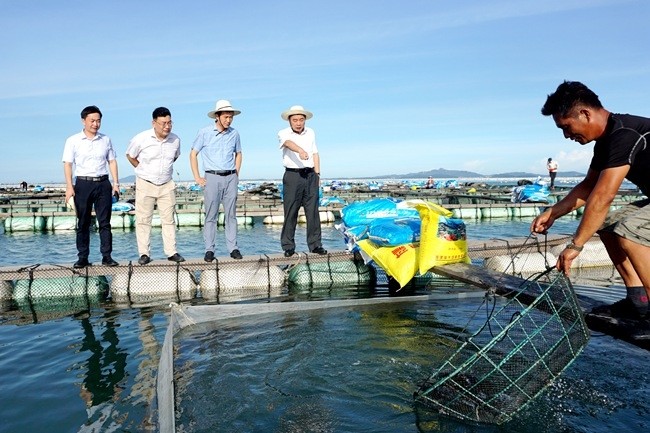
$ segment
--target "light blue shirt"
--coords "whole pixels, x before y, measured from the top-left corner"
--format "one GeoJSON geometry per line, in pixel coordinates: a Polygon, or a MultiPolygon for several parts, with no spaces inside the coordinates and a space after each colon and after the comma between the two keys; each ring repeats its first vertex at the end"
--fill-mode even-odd
{"type": "Polygon", "coordinates": [[[215,126],[210,126],[200,129],[191,148],[202,155],[202,161],[204,170],[235,170],[235,153],[241,153],[241,146],[239,133],[231,127],[221,132],[217,130],[215,126]]]}

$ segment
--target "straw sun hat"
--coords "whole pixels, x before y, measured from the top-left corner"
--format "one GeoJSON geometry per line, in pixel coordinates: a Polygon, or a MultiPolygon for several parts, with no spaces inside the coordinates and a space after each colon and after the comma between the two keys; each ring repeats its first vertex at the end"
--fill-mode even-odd
{"type": "Polygon", "coordinates": [[[301,106],[299,105],[295,105],[290,107],[290,109],[283,112],[282,112],[281,116],[283,120],[288,120],[290,116],[298,114],[302,114],[303,115],[308,119],[312,118],[313,114],[305,109],[301,106]]]}
{"type": "Polygon", "coordinates": [[[218,100],[216,103],[215,110],[208,112],[208,117],[216,119],[217,113],[222,112],[233,112],[234,115],[238,115],[242,112],[232,107],[231,103],[227,100],[218,100]]]}

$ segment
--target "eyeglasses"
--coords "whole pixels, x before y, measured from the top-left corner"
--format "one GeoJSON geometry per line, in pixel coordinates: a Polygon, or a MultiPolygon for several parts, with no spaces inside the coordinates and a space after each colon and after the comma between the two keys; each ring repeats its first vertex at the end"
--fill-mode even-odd
{"type": "Polygon", "coordinates": [[[173,123],[172,121],[164,122],[160,122],[156,121],[155,123],[164,128],[165,127],[172,127],[173,123]]]}

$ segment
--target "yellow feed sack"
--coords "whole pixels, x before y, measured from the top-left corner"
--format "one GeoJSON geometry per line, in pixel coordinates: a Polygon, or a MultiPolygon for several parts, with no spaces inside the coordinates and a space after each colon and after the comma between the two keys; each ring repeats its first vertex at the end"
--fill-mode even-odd
{"type": "Polygon", "coordinates": [[[356,243],[365,254],[374,260],[387,274],[393,278],[403,287],[410,282],[417,272],[418,268],[418,245],[411,243],[394,246],[379,247],[367,238],[356,243]]]}
{"type": "Polygon", "coordinates": [[[466,230],[464,222],[460,219],[452,218],[452,212],[434,203],[421,201],[413,204],[420,214],[421,222],[421,232],[419,254],[419,273],[423,275],[434,266],[460,262],[469,264],[470,260],[468,254],[466,230]]]}

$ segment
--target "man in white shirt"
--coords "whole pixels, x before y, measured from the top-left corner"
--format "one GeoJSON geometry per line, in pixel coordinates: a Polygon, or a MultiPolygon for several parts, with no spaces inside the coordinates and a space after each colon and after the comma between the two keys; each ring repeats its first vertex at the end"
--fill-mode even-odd
{"type": "Polygon", "coordinates": [[[173,180],[173,164],[180,155],[180,138],[172,132],[171,112],[166,107],[157,107],[152,114],[152,128],[139,133],[131,140],[127,149],[126,156],[130,163],[135,167],[136,179],[136,200],[135,204],[136,222],[136,234],[139,256],[138,264],[145,265],[150,262],[150,244],[151,224],[155,205],[157,204],[162,226],[163,248],[168,260],[182,263],[185,259],[177,252],[175,235],[174,212],[176,203],[175,196],[175,184],[173,180]]]}
{"type": "Polygon", "coordinates": [[[66,140],[63,154],[64,174],[66,182],[66,204],[73,197],[78,220],[76,236],[76,244],[78,252],[78,260],[73,267],[79,269],[90,265],[89,259],[90,227],[92,220],[92,211],[94,207],[99,227],[100,245],[100,251],[102,255],[102,264],[109,266],[118,266],[117,262],[112,259],[112,237],[110,220],[112,208],[112,195],[119,193],[118,172],[116,157],[110,138],[98,132],[101,126],[102,114],[97,106],[87,106],[81,112],[81,122],[84,128],[81,132],[71,136],[66,140]],[[113,186],[109,181],[109,170],[113,180],[113,186]],[[76,179],[73,185],[73,170],[76,179]]]}
{"type": "Polygon", "coordinates": [[[281,233],[281,244],[285,257],[291,257],[295,252],[295,231],[300,207],[304,208],[307,225],[306,241],[310,252],[322,255],[328,254],[322,246],[319,212],[320,160],[313,130],[305,126],[306,120],[312,118],[313,114],[297,104],[281,114],[282,119],[289,122],[289,127],[279,131],[278,137],[283,156],[283,163],[285,170],[283,177],[283,195],[284,221],[281,233]]]}
{"type": "Polygon", "coordinates": [[[558,168],[558,164],[557,162],[552,160],[552,158],[548,158],[547,163],[547,168],[549,173],[550,181],[550,189],[553,190],[554,188],[554,184],[557,173],[558,168]]]}

